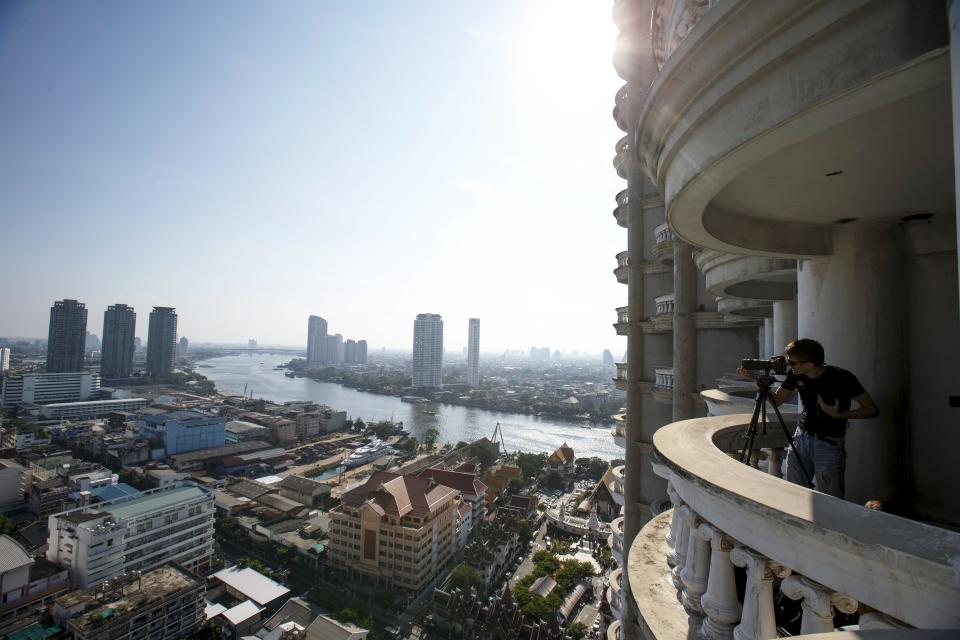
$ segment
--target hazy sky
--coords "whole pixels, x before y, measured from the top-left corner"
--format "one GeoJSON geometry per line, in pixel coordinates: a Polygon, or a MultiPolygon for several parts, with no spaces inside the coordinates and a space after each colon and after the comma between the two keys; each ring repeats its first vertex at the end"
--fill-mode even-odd
{"type": "Polygon", "coordinates": [[[614,335],[615,307],[626,304],[626,288],[612,277],[616,252],[626,249],[626,234],[613,220],[614,195],[625,186],[610,165],[620,135],[610,115],[619,81],[610,63],[614,36],[610,2],[596,0],[215,2],[0,2],[0,233],[4,268],[0,288],[0,336],[46,336],[50,305],[56,299],[77,298],[89,308],[88,330],[101,335],[103,310],[116,301],[133,305],[138,313],[137,335],[144,336],[152,305],[176,306],[181,334],[196,342],[258,340],[262,343],[305,344],[308,314],[323,315],[333,332],[368,341],[372,347],[410,347],[416,313],[440,313],[445,319],[445,343],[453,350],[466,343],[468,317],[480,317],[482,351],[548,345],[554,348],[622,352],[626,341],[614,335]]]}

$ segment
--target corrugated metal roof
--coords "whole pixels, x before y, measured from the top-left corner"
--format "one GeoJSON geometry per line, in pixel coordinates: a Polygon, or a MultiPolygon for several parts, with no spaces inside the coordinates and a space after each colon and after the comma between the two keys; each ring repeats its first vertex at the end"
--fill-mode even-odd
{"type": "Polygon", "coordinates": [[[96,507],[101,510],[109,512],[118,520],[134,518],[191,500],[206,497],[212,495],[209,491],[197,486],[179,487],[168,490],[146,495],[142,497],[113,504],[105,503],[96,507]]]}
{"type": "Polygon", "coordinates": [[[289,589],[265,576],[251,568],[241,568],[238,564],[215,573],[212,577],[219,580],[259,604],[265,605],[289,593],[289,589]]]}
{"type": "Polygon", "coordinates": [[[263,611],[263,607],[259,606],[250,600],[247,600],[242,603],[234,607],[223,612],[221,615],[226,619],[234,626],[236,626],[245,621],[253,617],[263,611]]]}
{"type": "Polygon", "coordinates": [[[31,557],[21,545],[7,535],[0,535],[0,574],[6,573],[13,570],[26,566],[32,565],[34,562],[31,557]]]}

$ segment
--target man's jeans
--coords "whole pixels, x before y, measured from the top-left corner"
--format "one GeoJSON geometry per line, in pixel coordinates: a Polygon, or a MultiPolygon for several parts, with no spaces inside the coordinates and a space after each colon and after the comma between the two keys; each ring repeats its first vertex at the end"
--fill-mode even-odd
{"type": "MultiPolygon", "coordinates": [[[[794,444],[807,473],[812,474],[816,490],[840,498],[844,496],[844,476],[846,455],[843,438],[830,438],[826,441],[798,429],[794,435],[794,444]]],[[[786,479],[793,483],[808,486],[807,478],[797,459],[794,449],[789,446],[786,465],[786,479]]]]}

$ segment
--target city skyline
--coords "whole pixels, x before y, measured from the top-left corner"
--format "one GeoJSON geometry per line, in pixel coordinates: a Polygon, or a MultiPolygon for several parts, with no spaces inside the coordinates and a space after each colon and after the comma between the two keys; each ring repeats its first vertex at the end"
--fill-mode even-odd
{"type": "MultiPolygon", "coordinates": [[[[197,342],[302,344],[302,319],[320,307],[329,321],[379,347],[400,348],[409,343],[409,318],[425,307],[435,309],[456,327],[482,316],[485,348],[495,351],[543,342],[583,351],[623,350],[623,340],[611,336],[612,312],[623,292],[607,276],[616,265],[610,256],[626,248],[622,235],[609,225],[620,180],[607,169],[619,132],[609,118],[610,100],[621,84],[609,64],[615,33],[606,5],[535,1],[423,5],[417,11],[387,2],[358,7],[292,3],[283,11],[252,3],[160,6],[136,3],[102,12],[79,6],[10,5],[0,21],[0,75],[6,82],[1,108],[0,221],[15,240],[4,249],[11,264],[31,264],[31,277],[8,282],[0,335],[43,337],[51,301],[76,298],[93,311],[87,330],[102,336],[102,312],[119,302],[135,308],[177,307],[181,334],[197,342]],[[115,261],[89,260],[73,268],[79,246],[125,258],[122,270],[115,261]],[[413,246],[430,246],[414,258],[413,246]]],[[[466,341],[459,331],[449,346],[466,341]]]]}

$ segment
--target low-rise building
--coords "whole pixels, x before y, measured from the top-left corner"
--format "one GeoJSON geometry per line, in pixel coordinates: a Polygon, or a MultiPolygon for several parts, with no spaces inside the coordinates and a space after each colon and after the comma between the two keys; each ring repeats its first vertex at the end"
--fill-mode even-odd
{"type": "Polygon", "coordinates": [[[423,478],[429,478],[440,484],[457,489],[460,493],[461,499],[468,508],[469,513],[461,513],[461,525],[459,533],[458,547],[462,548],[465,544],[475,523],[481,522],[487,513],[485,496],[488,486],[471,473],[452,471],[447,469],[431,467],[421,472],[419,476],[423,478]]]}
{"type": "Polygon", "coordinates": [[[280,484],[280,495],[295,501],[303,505],[311,506],[315,506],[326,496],[330,494],[331,490],[331,486],[327,484],[301,476],[292,475],[283,479],[280,484]]]}
{"type": "Polygon", "coordinates": [[[214,521],[213,491],[192,484],[148,491],[141,494],[117,499],[52,515],[48,519],[47,559],[69,570],[72,583],[81,589],[96,585],[121,573],[150,570],[172,560],[192,570],[206,571],[213,553],[214,521]]]}
{"type": "Polygon", "coordinates": [[[0,459],[0,511],[5,511],[17,506],[24,502],[24,483],[27,471],[24,467],[9,459],[0,459]]]}
{"type": "Polygon", "coordinates": [[[235,565],[219,571],[210,576],[208,584],[208,598],[212,600],[219,598],[226,594],[239,601],[250,600],[259,606],[272,612],[278,610],[290,593],[289,589],[264,575],[249,567],[235,565]]]}
{"type": "Polygon", "coordinates": [[[32,462],[30,469],[30,480],[28,494],[30,512],[40,516],[45,516],[77,506],[81,493],[95,488],[118,484],[118,475],[99,464],[77,460],[69,456],[56,456],[32,462]]]}
{"type": "Polygon", "coordinates": [[[96,398],[100,390],[100,377],[99,373],[72,372],[70,373],[28,373],[3,376],[0,380],[0,405],[5,409],[13,408],[22,403],[40,405],[61,402],[72,402],[96,398]]]}
{"type": "Polygon", "coordinates": [[[57,596],[67,592],[70,586],[67,572],[42,558],[34,558],[18,543],[7,535],[0,535],[0,636],[7,637],[15,630],[32,623],[35,619],[34,612],[57,596]]]}
{"type": "Polygon", "coordinates": [[[318,436],[323,428],[324,424],[324,415],[317,410],[312,412],[301,412],[286,416],[294,420],[296,431],[296,437],[302,441],[318,436]]]}
{"type": "Polygon", "coordinates": [[[226,419],[218,416],[211,416],[195,411],[175,411],[164,414],[142,416],[138,421],[138,433],[152,441],[154,447],[164,451],[163,455],[168,456],[219,447],[225,445],[225,429],[226,419]]]}
{"type": "Polygon", "coordinates": [[[270,430],[266,427],[255,423],[238,420],[231,420],[226,423],[225,428],[225,444],[230,444],[252,440],[264,439],[268,434],[270,430]]]}
{"type": "Polygon", "coordinates": [[[370,631],[352,624],[338,621],[326,615],[319,615],[307,629],[306,634],[306,640],[365,640],[370,631]]]}
{"type": "Polygon", "coordinates": [[[190,636],[203,623],[205,583],[201,576],[176,564],[170,563],[142,573],[127,574],[114,580],[109,587],[74,591],[57,598],[54,605],[53,617],[76,640],[129,640],[145,638],[152,640],[174,640],[190,636]]]}
{"type": "Polygon", "coordinates": [[[546,470],[548,473],[553,472],[557,473],[563,478],[568,478],[574,475],[576,470],[574,450],[565,442],[548,457],[546,470]]]}
{"type": "Polygon", "coordinates": [[[400,475],[378,470],[362,485],[344,493],[340,505],[331,511],[330,542],[330,555],[333,566],[348,573],[351,577],[364,579],[384,587],[420,591],[447,565],[455,550],[453,531],[461,493],[432,479],[400,475]]]}
{"type": "Polygon", "coordinates": [[[39,413],[43,418],[52,420],[70,418],[88,418],[106,416],[117,411],[130,412],[140,410],[150,402],[144,398],[129,398],[125,399],[91,400],[85,401],[51,403],[39,407],[39,413]]]}

